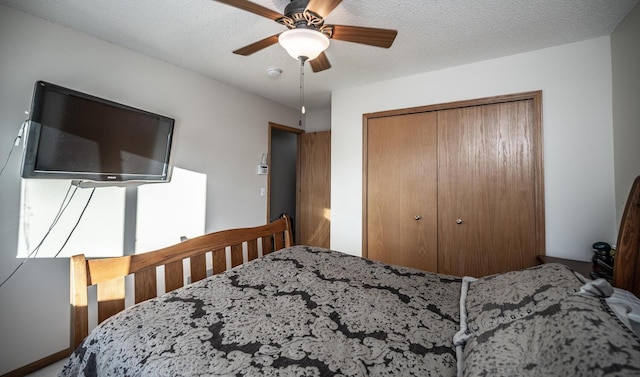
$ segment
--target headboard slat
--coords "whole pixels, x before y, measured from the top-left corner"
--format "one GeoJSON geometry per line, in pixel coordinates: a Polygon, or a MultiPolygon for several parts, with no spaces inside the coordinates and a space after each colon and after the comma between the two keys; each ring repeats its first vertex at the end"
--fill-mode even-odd
{"type": "Polygon", "coordinates": [[[98,323],[125,309],[125,282],[124,277],[121,277],[98,284],[97,289],[98,311],[98,323]]]}
{"type": "Polygon", "coordinates": [[[274,235],[275,250],[278,250],[283,248],[284,246],[284,237],[281,235],[274,235]]]}
{"type": "Polygon", "coordinates": [[[212,252],[213,273],[215,275],[223,272],[226,271],[226,253],[224,248],[220,249],[217,249],[212,252]]]}
{"type": "Polygon", "coordinates": [[[272,237],[270,234],[269,236],[263,237],[262,238],[262,245],[263,255],[266,255],[272,252],[273,252],[273,248],[272,237]]]}
{"type": "Polygon", "coordinates": [[[243,262],[242,244],[234,244],[236,245],[231,245],[231,268],[241,265],[243,262]]]}
{"type": "Polygon", "coordinates": [[[184,279],[183,262],[184,261],[180,260],[169,263],[165,265],[165,292],[169,292],[179,288],[184,285],[184,279]]]}
{"type": "Polygon", "coordinates": [[[157,288],[156,267],[140,271],[134,275],[135,304],[157,296],[157,288]]]}
{"type": "Polygon", "coordinates": [[[206,254],[199,255],[193,256],[190,258],[190,268],[191,282],[195,282],[203,279],[207,277],[206,264],[206,254]]]}
{"type": "Polygon", "coordinates": [[[258,250],[257,241],[258,240],[255,239],[247,241],[248,259],[248,261],[254,260],[254,259],[258,258],[258,250]]]}

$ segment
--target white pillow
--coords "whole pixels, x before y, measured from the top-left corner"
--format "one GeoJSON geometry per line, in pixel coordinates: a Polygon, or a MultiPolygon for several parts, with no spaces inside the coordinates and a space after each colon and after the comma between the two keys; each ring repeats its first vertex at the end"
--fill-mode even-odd
{"type": "Polygon", "coordinates": [[[609,306],[622,322],[633,331],[636,335],[640,336],[640,299],[630,292],[619,288],[614,288],[614,291],[612,295],[605,300],[609,306]]]}

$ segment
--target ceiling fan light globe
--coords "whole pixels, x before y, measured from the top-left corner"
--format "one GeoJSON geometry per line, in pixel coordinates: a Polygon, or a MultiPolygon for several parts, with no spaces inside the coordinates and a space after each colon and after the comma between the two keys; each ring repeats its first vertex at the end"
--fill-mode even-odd
{"type": "Polygon", "coordinates": [[[309,60],[313,60],[317,57],[329,47],[330,41],[328,37],[319,31],[308,29],[292,29],[281,33],[278,39],[280,44],[288,53],[292,57],[297,60],[301,57],[305,57],[309,60]]]}

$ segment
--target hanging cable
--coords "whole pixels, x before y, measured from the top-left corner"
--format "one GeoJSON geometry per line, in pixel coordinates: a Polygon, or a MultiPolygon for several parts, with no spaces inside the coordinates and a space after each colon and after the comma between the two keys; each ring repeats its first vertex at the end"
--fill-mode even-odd
{"type": "Polygon", "coordinates": [[[95,191],[95,188],[93,188],[89,197],[73,228],[72,229],[61,247],[57,253],[55,254],[53,258],[55,258],[59,255],[66,245],[74,232],[79,224],[89,204],[90,203],[95,191]]]}
{"type": "MultiPolygon", "coordinates": [[[[76,187],[71,184],[68,189],[62,202],[55,217],[47,231],[43,237],[34,249],[27,255],[27,259],[32,258],[36,258],[39,251],[42,245],[55,226],[56,226],[59,220],[71,202],[77,191],[78,187],[76,187]],[[75,187],[74,188],[73,192],[71,192],[71,187],[75,187]],[[69,196],[70,191],[72,196],[69,196]]],[[[28,240],[27,242],[27,251],[28,249],[28,240]]]]}
{"type": "MultiPolygon", "coordinates": [[[[69,194],[73,185],[70,185],[60,206],[57,213],[47,231],[38,244],[16,268],[12,272],[5,280],[0,283],[0,288],[6,284],[10,279],[28,260],[36,257],[41,247],[46,239],[53,229],[57,224],[62,215],[68,207],[78,188],[79,187],[75,187],[70,197],[69,194]]],[[[85,209],[91,199],[93,192],[92,192],[90,197],[85,206],[85,209]]],[[[75,225],[72,231],[77,227],[77,224],[75,225]]],[[[81,219],[84,209],[80,217],[81,219]]],[[[65,240],[65,246],[68,239],[68,237],[66,242],[65,240]]],[[[56,256],[61,252],[59,251],[56,256]]]]}
{"type": "MultiPolygon", "coordinates": [[[[13,145],[10,149],[5,161],[2,167],[1,169],[0,167],[0,174],[1,176],[5,168],[10,160],[10,158],[12,154],[13,148],[14,150],[13,145]]],[[[18,141],[17,137],[15,138],[16,142],[18,141]]]]}
{"type": "Polygon", "coordinates": [[[13,146],[11,147],[4,163],[0,169],[0,176],[1,176],[6,167],[9,162],[14,148],[12,147],[17,146],[18,146],[23,136],[24,131],[27,121],[23,122],[19,130],[18,134],[14,140],[13,146]]]}

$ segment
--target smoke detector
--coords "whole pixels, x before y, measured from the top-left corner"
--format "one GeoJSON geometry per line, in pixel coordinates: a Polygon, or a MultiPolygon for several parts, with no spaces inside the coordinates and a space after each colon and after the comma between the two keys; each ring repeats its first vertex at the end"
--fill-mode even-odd
{"type": "Polygon", "coordinates": [[[283,72],[283,70],[279,68],[268,68],[267,71],[267,76],[272,79],[276,79],[280,77],[280,76],[283,72]]]}

